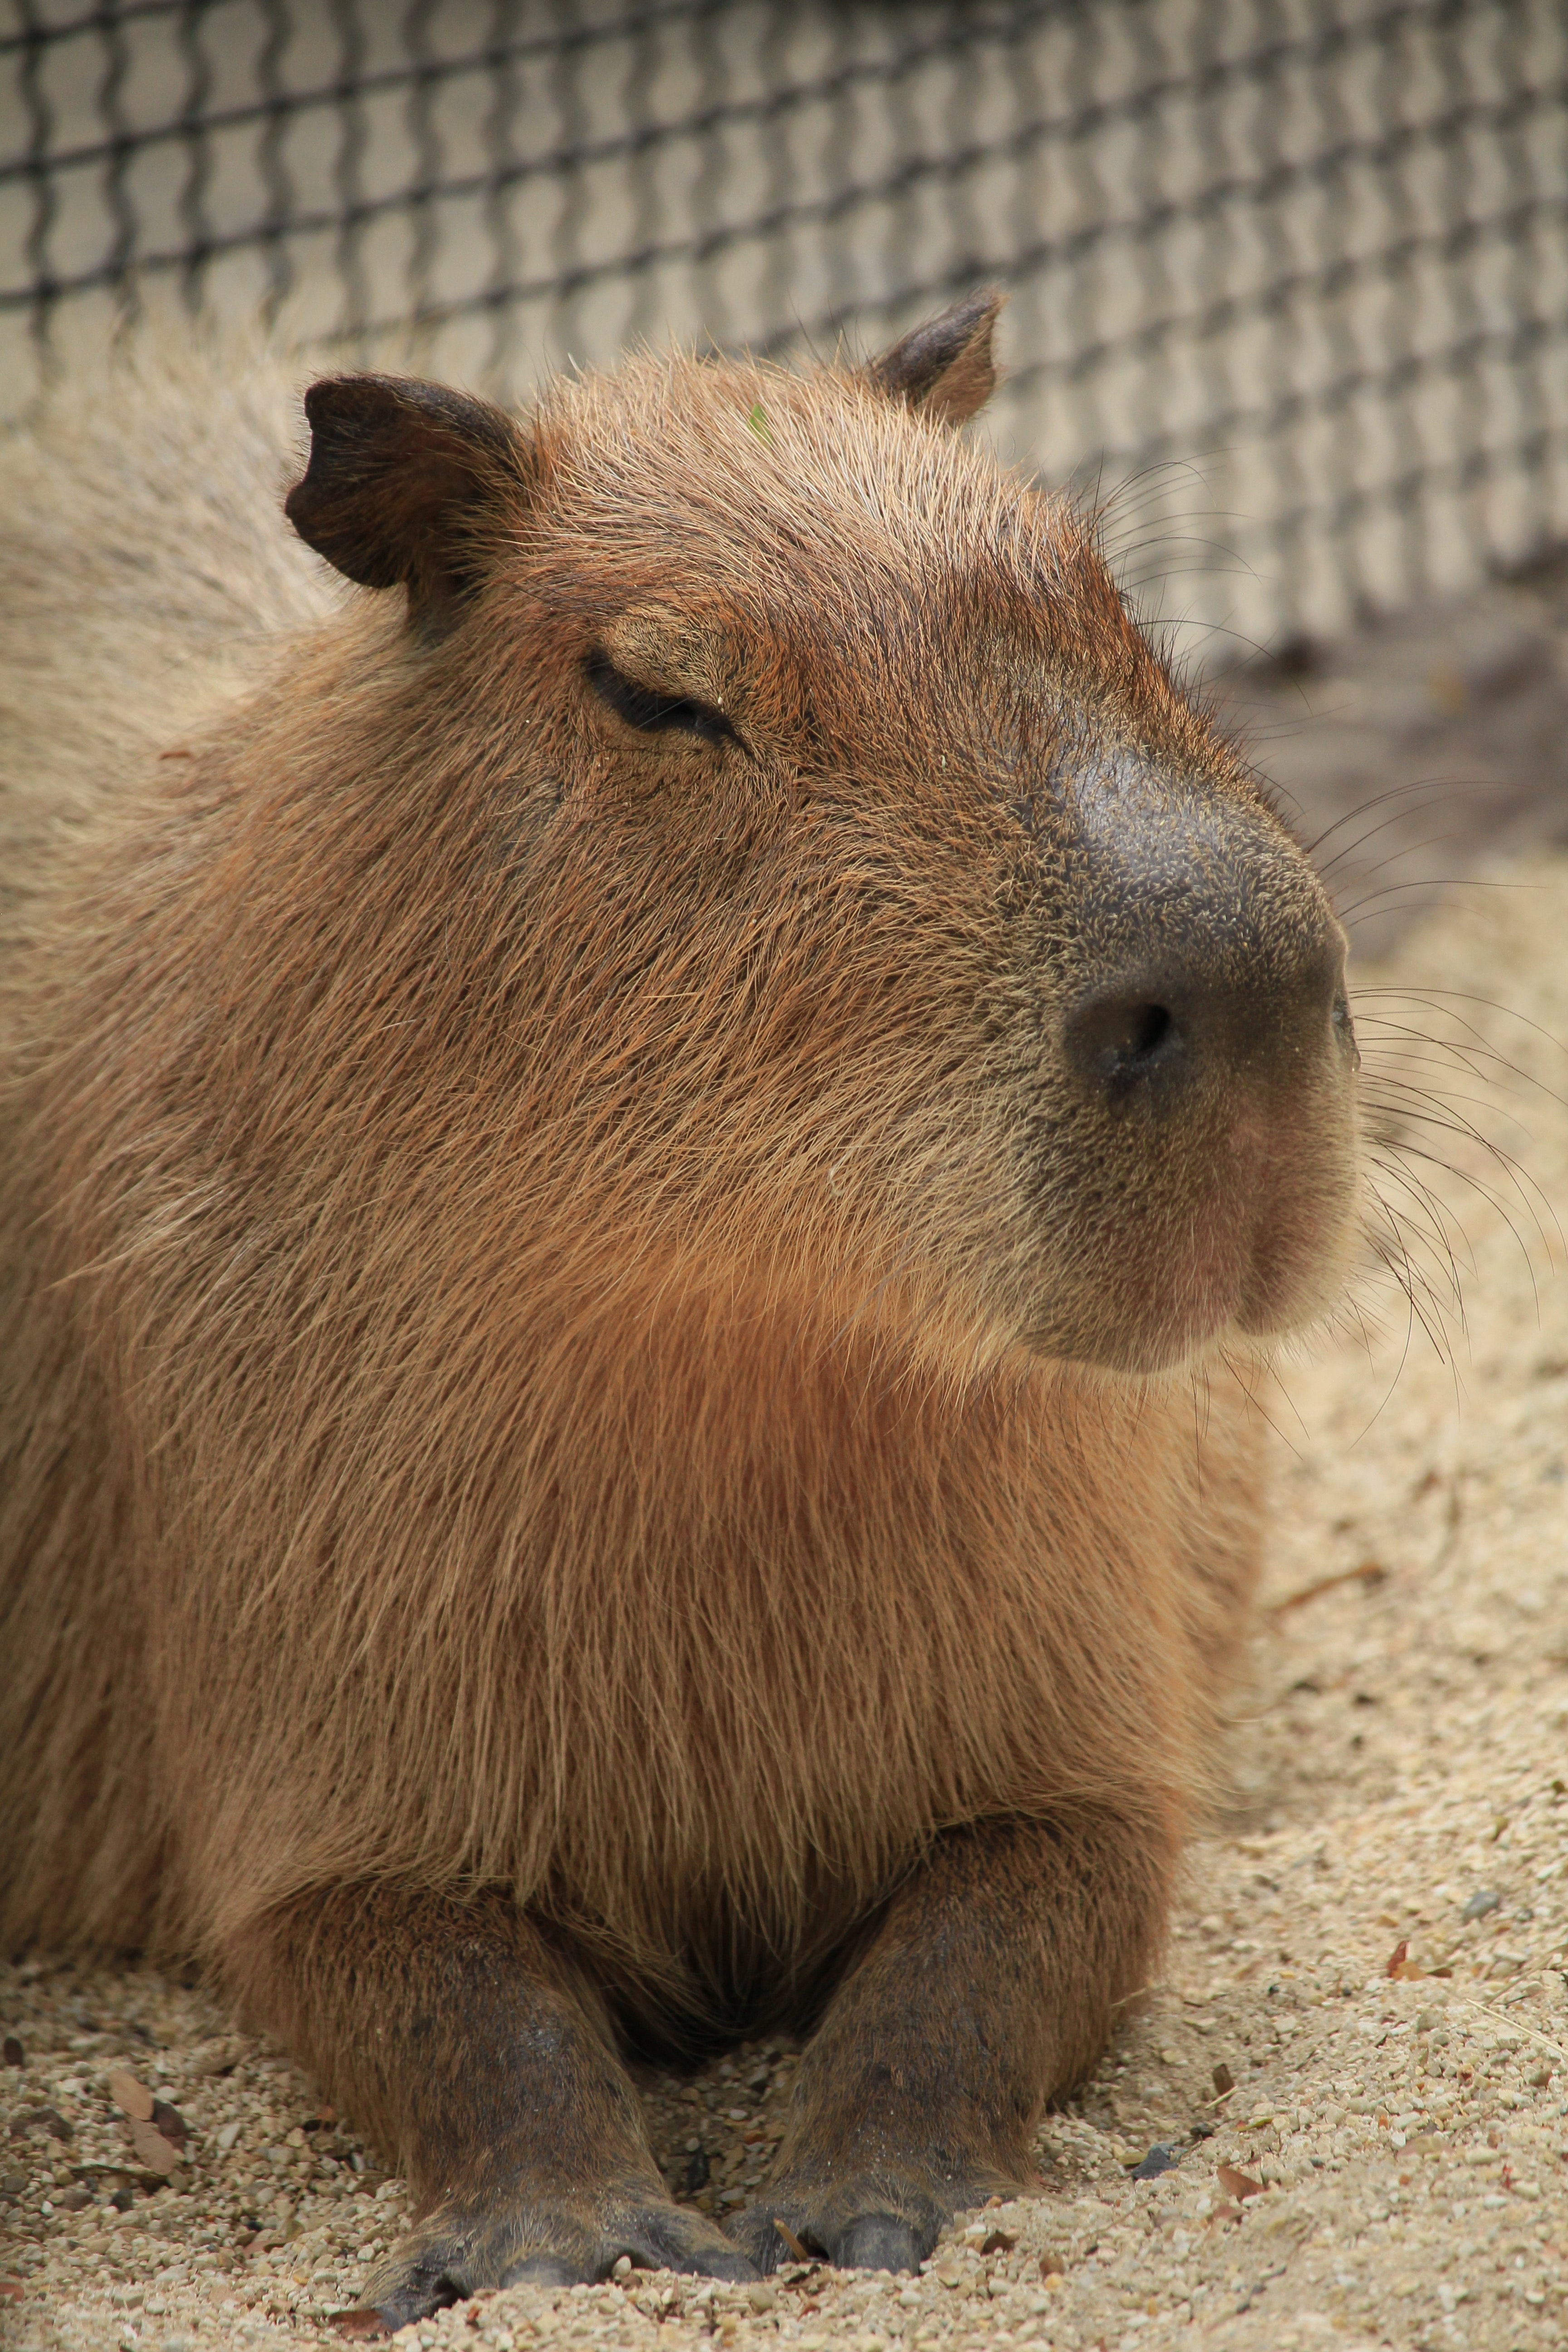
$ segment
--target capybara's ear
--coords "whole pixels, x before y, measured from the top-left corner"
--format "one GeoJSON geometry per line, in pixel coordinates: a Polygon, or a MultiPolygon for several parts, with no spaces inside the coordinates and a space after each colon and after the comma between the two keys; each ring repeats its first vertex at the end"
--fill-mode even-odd
{"type": "Polygon", "coordinates": [[[412,620],[438,627],[479,583],[485,527],[525,489],[530,475],[530,445],[504,411],[438,384],[361,373],[320,380],[307,391],[304,404],[312,436],[308,469],[286,499],[286,513],[301,538],[351,580],[377,589],[405,583],[412,620]]]}
{"type": "Polygon", "coordinates": [[[910,331],[883,355],[868,363],[866,373],[875,385],[928,416],[956,425],[980,410],[995,385],[996,372],[992,345],[995,321],[1005,297],[996,289],[982,289],[956,302],[941,314],[910,331]]]}

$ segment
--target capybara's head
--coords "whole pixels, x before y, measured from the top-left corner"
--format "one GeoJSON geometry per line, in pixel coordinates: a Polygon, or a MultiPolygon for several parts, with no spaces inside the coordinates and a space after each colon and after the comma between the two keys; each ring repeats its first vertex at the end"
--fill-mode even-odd
{"type": "Polygon", "coordinates": [[[956,431],[990,389],[995,297],[976,296],[858,371],[655,358],[560,385],[526,423],[459,394],[378,377],[329,379],[308,395],[312,453],[288,509],[301,536],[354,582],[407,592],[350,699],[358,757],[420,774],[429,819],[461,838],[472,881],[440,918],[462,978],[497,1171],[476,1184],[489,1217],[509,1198],[520,1257],[551,1265],[584,1305],[595,1288],[787,1309],[817,1327],[903,1330],[952,1366],[1016,1350],[1146,1373],[1245,1335],[1268,1339],[1321,1313],[1338,1288],[1356,1207],[1355,1048],[1344,990],[1345,940],[1312,869],[1239,758],[1175,684],[1108,576],[1089,520],[1013,478],[956,431]]]}

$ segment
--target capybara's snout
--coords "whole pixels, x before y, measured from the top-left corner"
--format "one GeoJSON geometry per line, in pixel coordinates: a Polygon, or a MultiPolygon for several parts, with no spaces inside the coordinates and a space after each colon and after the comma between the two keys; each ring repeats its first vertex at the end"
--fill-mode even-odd
{"type": "Polygon", "coordinates": [[[1358,1059],[1345,988],[1346,940],[1308,858],[1259,797],[1230,779],[1173,781],[1131,759],[1104,766],[1062,800],[1061,903],[1054,912],[1056,996],[1055,1051],[1042,1079],[1057,1098],[1038,1154],[1056,1284],[1039,1334],[1046,1344],[1127,1370],[1159,1370],[1215,1338],[1277,1335],[1323,1311],[1342,1281],[1357,1192],[1353,1083],[1358,1059]]]}

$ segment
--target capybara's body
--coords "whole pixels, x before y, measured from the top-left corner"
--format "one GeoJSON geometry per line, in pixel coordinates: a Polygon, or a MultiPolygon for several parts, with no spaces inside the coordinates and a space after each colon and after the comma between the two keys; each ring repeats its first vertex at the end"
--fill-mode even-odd
{"type": "Polygon", "coordinates": [[[0,1434],[0,1916],[6,1936],[194,1950],[410,2165],[427,2220],[377,2300],[390,2321],[498,2277],[593,2274],[620,2251],[710,2270],[776,2257],[772,2215],[842,2260],[911,2260],[952,2206],[1020,2170],[1039,2103],[1081,2073],[1154,1955],[1178,1836],[1211,1758],[1214,1701],[1255,1570],[1259,1514],[1246,1362],[1332,1297],[1354,1205],[1353,1067],[1338,931],[1305,861],[1121,608],[1084,525],[954,434],[988,385],[992,304],[970,304],[860,373],[651,360],[559,391],[527,425],[429,388],[343,378],[312,394],[310,467],[289,504],[300,538],[373,593],[344,597],[277,511],[297,464],[265,369],[227,409],[206,374],[125,381],[110,416],[15,451],[4,612],[4,1416],[0,1434]],[[816,2026],[778,2178],[737,2250],[662,2192],[626,2094],[618,2042],[691,2048],[767,2018],[816,2026]]]}

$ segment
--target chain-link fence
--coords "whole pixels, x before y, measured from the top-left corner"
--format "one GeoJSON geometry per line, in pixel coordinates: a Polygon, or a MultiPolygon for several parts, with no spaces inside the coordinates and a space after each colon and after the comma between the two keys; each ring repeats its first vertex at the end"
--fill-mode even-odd
{"type": "Polygon", "coordinates": [[[547,369],[670,336],[787,352],[876,342],[981,278],[1007,288],[1010,376],[993,417],[1003,449],[1052,477],[1132,483],[1107,525],[1134,582],[1162,580],[1164,608],[1257,635],[1342,625],[1362,602],[1394,605],[1568,535],[1568,11],[1555,0],[7,0],[14,20],[0,40],[0,376],[7,412],[127,308],[281,313],[290,335],[523,394],[547,369]]]}

